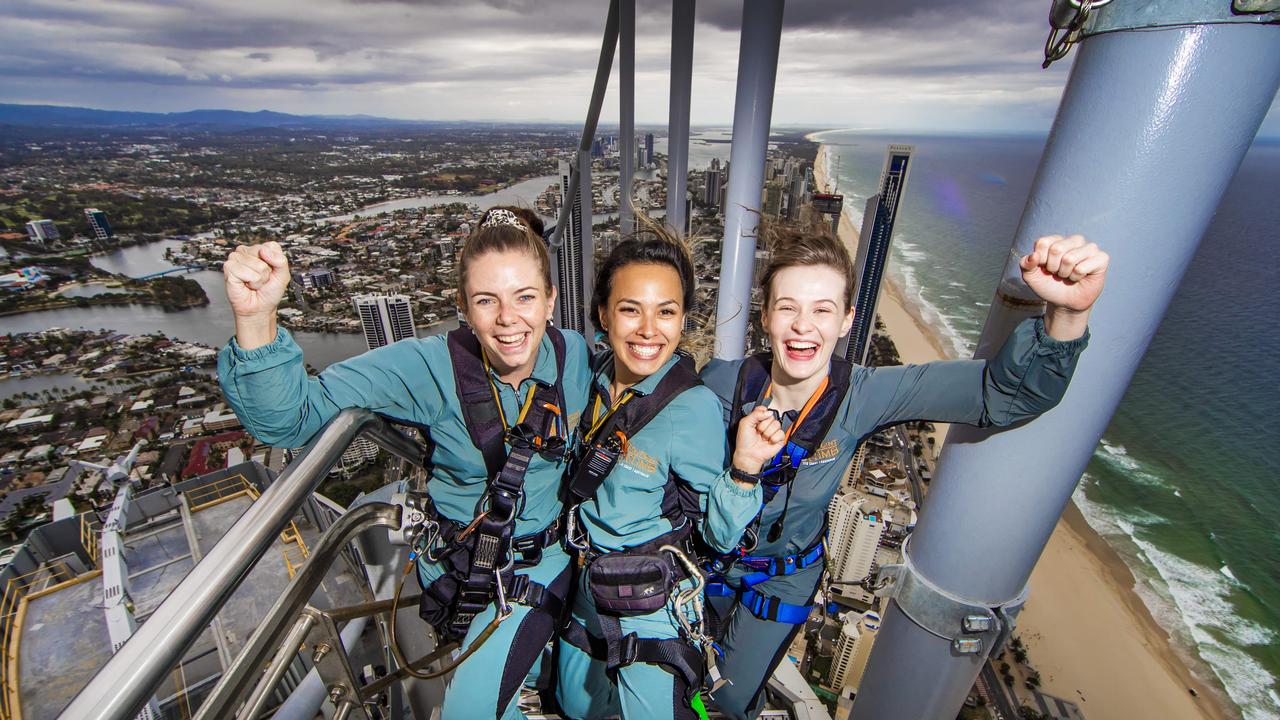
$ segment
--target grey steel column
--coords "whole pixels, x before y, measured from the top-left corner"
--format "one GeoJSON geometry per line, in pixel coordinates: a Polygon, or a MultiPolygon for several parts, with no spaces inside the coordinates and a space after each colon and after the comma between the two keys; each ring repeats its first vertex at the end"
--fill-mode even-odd
{"type": "Polygon", "coordinates": [[[721,270],[717,307],[715,356],[724,359],[738,359],[744,356],[753,277],[757,227],[770,126],[784,5],[783,0],[753,0],[744,3],[738,67],[734,120],[722,247],[721,270]]]}
{"type": "Polygon", "coordinates": [[[589,343],[594,338],[596,325],[591,308],[593,294],[595,267],[594,258],[595,248],[593,234],[592,181],[591,177],[592,161],[589,150],[580,149],[575,158],[580,179],[579,192],[581,211],[580,261],[581,265],[582,308],[581,313],[583,319],[582,330],[589,343]]]}
{"type": "Polygon", "coordinates": [[[668,139],[666,224],[676,231],[683,232],[686,224],[686,207],[688,156],[695,11],[696,0],[672,0],[672,37],[668,139]]]}
{"type": "MultiPolygon", "coordinates": [[[[920,523],[908,547],[920,574],[949,593],[995,606],[1020,594],[1143,355],[1214,212],[1280,86],[1280,27],[1233,23],[1228,4],[1185,2],[1109,4],[1092,28],[1109,18],[1112,26],[1082,43],[1015,239],[1014,248],[1024,254],[1040,235],[1078,231],[1101,245],[1114,257],[1106,289],[1091,318],[1092,339],[1062,405],[1030,424],[1001,433],[952,426],[920,523]],[[1198,12],[1199,24],[1151,28],[1173,4],[1198,12]],[[1147,22],[1117,20],[1112,9],[1145,13],[1147,22]],[[1205,18],[1221,10],[1226,18],[1205,18]]],[[[990,648],[976,655],[955,655],[949,641],[930,634],[909,620],[895,602],[889,607],[851,716],[856,720],[955,717],[990,648]]],[[[978,355],[988,358],[1017,321],[1034,312],[1026,307],[1027,293],[1008,266],[985,327],[978,355]]]]}
{"type": "Polygon", "coordinates": [[[619,0],[619,98],[620,102],[619,139],[620,168],[619,175],[619,231],[623,237],[634,233],[634,219],[630,200],[632,191],[635,157],[634,97],[635,89],[635,0],[619,0]]]}

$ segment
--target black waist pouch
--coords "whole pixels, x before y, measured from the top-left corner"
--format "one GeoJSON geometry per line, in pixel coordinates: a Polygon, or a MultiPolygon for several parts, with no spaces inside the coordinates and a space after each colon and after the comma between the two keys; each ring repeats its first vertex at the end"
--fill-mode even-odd
{"type": "Polygon", "coordinates": [[[670,559],[662,554],[651,554],[618,552],[603,555],[594,560],[589,567],[588,584],[598,611],[621,616],[630,616],[652,613],[665,607],[678,579],[670,559]]]}

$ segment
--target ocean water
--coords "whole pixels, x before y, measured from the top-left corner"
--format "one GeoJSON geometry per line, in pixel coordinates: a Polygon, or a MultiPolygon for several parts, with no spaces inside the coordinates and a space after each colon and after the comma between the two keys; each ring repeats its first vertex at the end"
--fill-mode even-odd
{"type": "MultiPolygon", "coordinates": [[[[1170,308],[1074,497],[1092,526],[1114,546],[1138,578],[1138,593],[1173,637],[1196,672],[1221,686],[1246,719],[1280,718],[1280,464],[1280,436],[1275,417],[1280,408],[1280,202],[1280,143],[1255,142],[1227,193],[1170,308]]],[[[888,143],[916,145],[909,182],[896,226],[890,272],[944,337],[953,357],[968,357],[974,348],[1044,145],[1044,137],[911,137],[827,131],[817,138],[828,146],[828,176],[836,176],[856,221],[877,183],[888,143]]]]}

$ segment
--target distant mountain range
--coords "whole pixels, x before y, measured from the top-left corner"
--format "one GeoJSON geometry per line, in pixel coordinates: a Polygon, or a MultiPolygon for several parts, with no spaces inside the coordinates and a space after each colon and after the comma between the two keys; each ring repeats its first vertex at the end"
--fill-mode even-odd
{"type": "Polygon", "coordinates": [[[0,125],[55,127],[186,127],[197,126],[227,128],[281,128],[285,127],[312,128],[423,126],[444,126],[461,124],[435,121],[413,121],[382,118],[365,115],[335,116],[313,115],[297,115],[268,111],[248,112],[217,109],[209,109],[172,113],[158,113],[102,110],[87,108],[40,105],[0,104],[0,125]]]}

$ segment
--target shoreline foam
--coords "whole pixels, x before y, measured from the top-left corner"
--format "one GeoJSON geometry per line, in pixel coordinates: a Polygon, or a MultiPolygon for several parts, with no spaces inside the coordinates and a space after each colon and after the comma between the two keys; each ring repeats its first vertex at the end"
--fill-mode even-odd
{"type": "MultiPolygon", "coordinates": [[[[1190,670],[1168,632],[1157,621],[1136,590],[1137,579],[1119,554],[1086,520],[1080,509],[1071,501],[1057,525],[1032,575],[1030,599],[1020,618],[1017,633],[1027,642],[1030,659],[1041,672],[1045,691],[1078,703],[1088,720],[1146,717],[1227,719],[1239,717],[1217,686],[1207,683],[1190,670]]],[[[889,273],[878,311],[905,364],[954,357],[916,303],[909,300],[895,278],[889,273]]],[[[859,236],[847,208],[840,221],[839,234],[853,252],[859,236]]],[[[829,186],[827,147],[820,144],[815,170],[815,182],[820,188],[829,186]]],[[[947,427],[940,424],[935,435],[940,450],[947,427]]]]}

